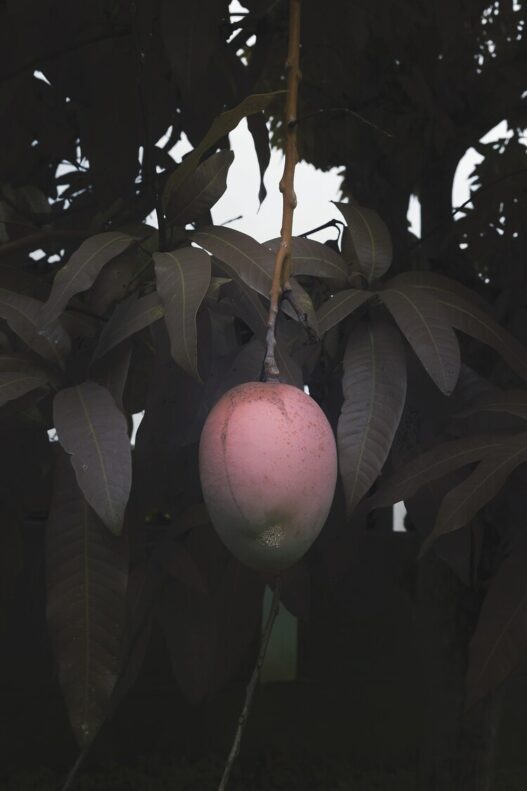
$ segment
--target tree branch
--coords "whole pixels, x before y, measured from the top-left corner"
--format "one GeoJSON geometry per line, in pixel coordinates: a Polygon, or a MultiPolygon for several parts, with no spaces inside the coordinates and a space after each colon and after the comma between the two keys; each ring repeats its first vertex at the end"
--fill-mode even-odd
{"type": "Polygon", "coordinates": [[[239,720],[233,744],[227,760],[218,791],[225,791],[230,777],[231,772],[240,749],[241,741],[250,710],[253,697],[255,692],[274,624],[279,609],[281,580],[279,575],[276,580],[276,584],[274,589],[271,607],[262,637],[261,644],[256,664],[247,687],[244,704],[239,720]]]}
{"type": "Polygon", "coordinates": [[[279,186],[283,199],[281,242],[276,255],[271,291],[266,340],[266,354],[264,362],[264,381],[279,381],[279,371],[275,358],[276,334],[276,323],[281,295],[290,275],[292,230],[294,211],[297,202],[294,190],[294,176],[296,163],[298,158],[296,141],[297,133],[297,121],[298,87],[301,76],[299,63],[300,55],[300,22],[301,0],[290,0],[289,29],[289,44],[286,64],[287,78],[287,93],[284,120],[286,136],[284,172],[279,186]]]}

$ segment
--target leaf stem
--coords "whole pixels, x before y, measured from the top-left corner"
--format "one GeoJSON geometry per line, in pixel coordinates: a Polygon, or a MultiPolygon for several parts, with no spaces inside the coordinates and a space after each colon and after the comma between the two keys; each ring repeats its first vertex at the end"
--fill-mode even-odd
{"type": "Polygon", "coordinates": [[[281,242],[276,254],[270,298],[270,305],[267,325],[266,344],[266,354],[264,362],[264,381],[279,381],[279,371],[275,357],[276,335],[276,323],[282,292],[287,286],[291,265],[291,246],[294,211],[297,203],[294,187],[294,176],[297,159],[297,120],[298,88],[301,75],[299,63],[300,59],[300,28],[301,0],[290,0],[289,13],[289,41],[286,65],[287,81],[287,92],[284,117],[284,127],[286,136],[284,173],[279,185],[283,198],[281,242]]]}
{"type": "Polygon", "coordinates": [[[218,791],[226,791],[231,772],[240,750],[241,741],[248,718],[253,698],[257,685],[271,635],[273,626],[279,610],[281,578],[278,574],[276,579],[271,606],[262,636],[260,648],[255,666],[246,690],[244,703],[233,742],[218,789],[218,791]]]}

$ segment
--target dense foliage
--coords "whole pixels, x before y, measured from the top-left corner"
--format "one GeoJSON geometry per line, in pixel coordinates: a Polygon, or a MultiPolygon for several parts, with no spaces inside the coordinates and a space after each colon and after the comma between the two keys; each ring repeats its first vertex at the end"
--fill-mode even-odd
{"type": "MultiPolygon", "coordinates": [[[[18,529],[27,518],[46,520],[47,618],[70,718],[79,743],[86,747],[136,679],[154,619],[164,632],[176,677],[191,701],[215,693],[243,667],[259,633],[264,578],[243,568],[219,543],[207,519],[197,475],[197,442],[210,407],[232,386],[261,376],[267,304],[277,239],[261,244],[243,233],[211,223],[210,209],[223,194],[233,157],[227,135],[246,117],[264,177],[271,141],[280,146],[286,21],[284,2],[246,0],[247,14],[230,13],[225,0],[181,4],[161,0],[35,3],[28,0],[0,5],[0,146],[0,423],[3,608],[11,606],[10,591],[20,565],[18,529]],[[195,148],[177,165],[169,152],[184,131],[195,148]],[[132,448],[132,416],[146,413],[132,448]]],[[[479,599],[468,668],[468,701],[474,704],[495,690],[522,658],[525,641],[525,465],[527,458],[527,375],[525,277],[525,48],[523,3],[452,0],[442,4],[336,1],[334,11],[322,16],[319,3],[305,0],[299,140],[301,156],[321,168],[343,167],[343,196],[337,244],[295,238],[291,287],[278,322],[278,361],[284,382],[311,389],[336,431],[341,479],[333,516],[341,525],[285,577],[284,600],[300,611],[311,558],[320,553],[330,574],[345,573],[349,531],[364,530],[366,510],[404,500],[426,551],[442,559],[479,599]],[[471,203],[453,211],[451,196],[455,168],[470,145],[483,156],[472,183],[471,203]],[[412,193],[422,201],[422,239],[410,234],[405,216],[412,193]],[[479,143],[486,132],[505,119],[510,133],[496,143],[479,143]]]]}

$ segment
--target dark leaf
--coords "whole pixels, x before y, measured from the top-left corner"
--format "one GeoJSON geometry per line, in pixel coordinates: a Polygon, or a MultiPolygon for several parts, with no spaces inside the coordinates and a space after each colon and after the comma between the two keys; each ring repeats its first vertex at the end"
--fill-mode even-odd
{"type": "Polygon", "coordinates": [[[124,340],[163,317],[164,310],[157,292],[153,292],[143,297],[138,297],[135,293],[116,307],[110,319],[102,331],[97,348],[94,353],[94,359],[100,358],[124,340]]]}
{"type": "Polygon", "coordinates": [[[500,447],[484,458],[478,465],[475,471],[468,476],[464,481],[449,492],[442,501],[434,528],[423,545],[421,552],[425,552],[438,536],[459,529],[468,523],[501,489],[509,476],[517,466],[527,461],[527,432],[523,432],[505,440],[500,447]]]}
{"type": "Polygon", "coordinates": [[[210,256],[202,250],[186,247],[171,252],[154,254],[157,288],[165,313],[165,319],[170,339],[172,358],[188,373],[200,380],[197,362],[197,340],[196,315],[209,287],[211,279],[211,263],[210,256]]]}
{"type": "Polygon", "coordinates": [[[21,338],[28,347],[44,358],[64,368],[64,359],[69,354],[71,347],[70,339],[58,320],[48,325],[45,337],[37,332],[42,308],[42,303],[37,300],[27,296],[2,289],[0,289],[0,317],[6,321],[12,331],[21,338]]]}
{"type": "Polygon", "coordinates": [[[260,205],[264,202],[267,192],[264,182],[265,173],[270,162],[271,150],[269,135],[265,115],[262,113],[255,113],[247,117],[247,124],[249,132],[252,136],[259,166],[260,178],[260,184],[258,197],[260,205]]]}
{"type": "Polygon", "coordinates": [[[52,324],[62,313],[73,296],[90,288],[104,265],[122,252],[133,243],[134,239],[126,234],[115,232],[105,232],[89,238],[73,254],[69,260],[56,274],[50,295],[42,308],[40,319],[40,325],[47,335],[48,325],[52,324]]]}
{"type": "Polygon", "coordinates": [[[527,421],[527,391],[523,390],[511,390],[509,391],[501,391],[488,393],[477,401],[468,409],[464,411],[460,416],[463,417],[479,412],[489,412],[508,413],[523,419],[527,421]]]}
{"type": "Polygon", "coordinates": [[[527,576],[525,572],[527,561],[527,547],[523,539],[513,545],[510,555],[503,561],[491,583],[481,609],[477,626],[470,645],[469,664],[467,680],[467,704],[472,705],[499,686],[524,659],[527,651],[527,576]]]}
{"type": "Polygon", "coordinates": [[[197,167],[204,154],[235,128],[243,117],[265,110],[274,98],[282,92],[276,92],[265,94],[256,94],[248,97],[234,108],[224,112],[214,120],[206,135],[200,143],[183,161],[167,181],[163,194],[163,198],[165,205],[169,204],[173,193],[197,167]]]}
{"type": "Polygon", "coordinates": [[[248,286],[267,298],[271,288],[272,275],[274,264],[274,257],[268,248],[256,241],[251,237],[239,231],[221,226],[209,226],[192,235],[192,241],[198,244],[207,250],[224,264],[228,271],[232,271],[248,286]]]}
{"type": "Polygon", "coordinates": [[[121,532],[126,507],[131,487],[131,452],[126,420],[108,391],[94,382],[87,381],[80,385],[59,391],[53,401],[53,419],[60,443],[71,456],[71,461],[80,487],[87,501],[112,533],[121,532]]]}
{"type": "MultiPolygon", "coordinates": [[[[342,283],[346,283],[349,272],[347,264],[339,254],[326,245],[314,240],[297,237],[292,238],[292,274],[297,275],[304,275],[323,278],[329,278],[342,283]]],[[[281,238],[276,238],[263,243],[275,253],[281,242],[281,238]]]]}
{"type": "Polygon", "coordinates": [[[171,576],[176,579],[185,586],[199,593],[206,594],[207,590],[206,580],[204,578],[190,553],[186,549],[184,543],[180,540],[173,541],[166,539],[158,543],[153,553],[153,559],[171,576]]]}
{"type": "Polygon", "coordinates": [[[392,287],[390,282],[390,287],[378,294],[389,310],[426,370],[439,388],[446,395],[450,395],[455,387],[460,372],[460,354],[458,342],[450,325],[448,317],[442,305],[424,291],[420,291],[410,286],[403,285],[399,288],[392,287]]]}
{"type": "Polygon", "coordinates": [[[337,441],[340,471],[343,480],[348,513],[352,511],[377,478],[385,462],[401,417],[406,395],[406,367],[404,347],[397,329],[386,323],[371,323],[362,325],[353,330],[347,344],[343,362],[344,370],[342,386],[344,399],[337,429],[337,441]]]}
{"type": "Polygon", "coordinates": [[[220,151],[202,162],[193,174],[182,183],[171,195],[170,203],[167,207],[167,217],[170,223],[183,226],[200,219],[221,197],[225,191],[227,183],[227,175],[234,158],[233,151],[220,151]]]}
{"type": "Polygon", "coordinates": [[[487,456],[497,453],[511,434],[503,432],[452,440],[440,444],[425,452],[418,455],[382,483],[377,492],[365,503],[370,509],[386,507],[397,502],[409,499],[423,486],[429,483],[470,464],[480,461],[487,456]]]}
{"type": "Polygon", "coordinates": [[[495,350],[523,379],[527,380],[527,349],[515,338],[492,318],[482,300],[474,293],[451,280],[431,273],[406,273],[393,279],[388,285],[399,283],[405,286],[410,282],[414,291],[432,295],[434,299],[441,307],[449,323],[456,329],[486,344],[495,350]]]}
{"type": "Polygon", "coordinates": [[[77,484],[69,460],[61,451],[56,460],[53,497],[47,534],[47,617],[59,670],[60,681],[66,700],[73,729],[81,748],[89,745],[105,718],[110,698],[120,670],[124,626],[127,577],[127,548],[125,539],[112,536],[87,504],[77,484]]]}
{"type": "Polygon", "coordinates": [[[364,274],[369,284],[380,278],[389,268],[392,262],[393,250],[390,234],[387,227],[375,211],[350,204],[337,202],[335,204],[344,217],[349,230],[350,248],[352,255],[352,268],[364,274]]]}
{"type": "Polygon", "coordinates": [[[164,0],[161,6],[161,28],[165,46],[166,54],[174,72],[177,84],[182,95],[187,100],[192,96],[197,84],[201,85],[206,78],[208,66],[212,53],[220,41],[220,26],[223,9],[222,0],[204,0],[198,4],[175,5],[171,0],[164,0]]]}
{"type": "Polygon", "coordinates": [[[49,380],[49,376],[45,371],[29,367],[22,371],[14,371],[10,372],[4,371],[0,371],[0,406],[3,406],[7,401],[18,398],[35,389],[46,386],[49,380]]]}
{"type": "Polygon", "coordinates": [[[116,347],[107,355],[101,360],[96,363],[93,368],[93,378],[110,392],[120,410],[124,412],[123,398],[131,362],[132,354],[132,344],[129,342],[116,347]]]}
{"type": "Polygon", "coordinates": [[[372,292],[355,289],[350,289],[336,293],[320,307],[317,313],[318,323],[320,335],[324,334],[333,327],[374,296],[372,292]]]}
{"type": "Polygon", "coordinates": [[[158,616],[165,635],[175,676],[186,698],[195,703],[214,694],[251,662],[255,661],[250,649],[256,650],[261,620],[263,585],[256,574],[245,568],[233,558],[228,558],[217,575],[220,579],[214,584],[209,583],[210,594],[206,596],[172,580],[166,588],[166,594],[158,610],[158,616]]]}

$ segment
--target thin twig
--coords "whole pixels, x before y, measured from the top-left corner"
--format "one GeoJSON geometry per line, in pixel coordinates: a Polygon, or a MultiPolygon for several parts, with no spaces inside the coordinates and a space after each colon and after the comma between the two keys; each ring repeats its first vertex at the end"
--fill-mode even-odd
{"type": "Polygon", "coordinates": [[[289,278],[291,261],[291,246],[294,210],[296,206],[296,196],[294,190],[294,176],[296,163],[298,158],[296,141],[297,133],[296,121],[298,100],[298,88],[301,75],[299,63],[300,55],[300,22],[301,0],[290,0],[289,29],[289,45],[286,65],[287,75],[287,94],[284,118],[286,135],[284,171],[280,184],[283,201],[281,240],[276,256],[271,291],[266,340],[266,354],[264,362],[264,381],[279,381],[279,371],[275,358],[276,334],[276,323],[282,291],[289,278]]]}
{"type": "Polygon", "coordinates": [[[336,117],[340,116],[351,115],[362,123],[367,125],[384,135],[390,138],[395,137],[392,133],[384,129],[364,116],[348,107],[331,107],[327,108],[321,108],[303,116],[295,121],[297,125],[307,120],[325,113],[333,113],[336,117]]]}
{"type": "Polygon", "coordinates": [[[242,711],[238,721],[238,725],[232,747],[228,757],[218,791],[225,791],[228,783],[233,766],[240,750],[241,741],[250,710],[254,694],[256,689],[275,620],[279,610],[281,579],[278,575],[274,589],[271,607],[262,637],[261,644],[256,664],[247,687],[242,711]]]}
{"type": "Polygon", "coordinates": [[[43,62],[51,61],[66,55],[76,52],[85,47],[105,41],[130,36],[132,32],[128,29],[118,31],[113,31],[106,33],[95,35],[83,40],[77,42],[72,45],[58,49],[49,53],[44,53],[35,57],[21,66],[11,71],[0,75],[0,83],[11,80],[27,71],[33,71],[39,67],[43,62]]]}
{"type": "Polygon", "coordinates": [[[330,227],[335,227],[339,231],[339,235],[342,228],[345,224],[341,220],[333,219],[325,223],[298,235],[301,238],[306,238],[315,233],[330,227]]]}

